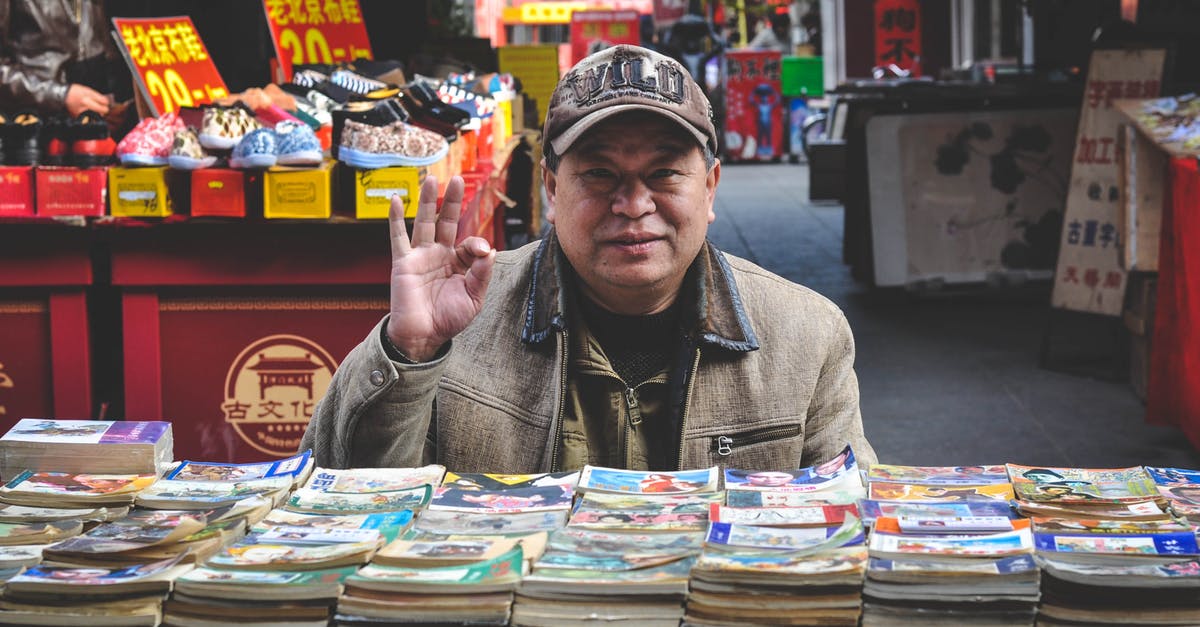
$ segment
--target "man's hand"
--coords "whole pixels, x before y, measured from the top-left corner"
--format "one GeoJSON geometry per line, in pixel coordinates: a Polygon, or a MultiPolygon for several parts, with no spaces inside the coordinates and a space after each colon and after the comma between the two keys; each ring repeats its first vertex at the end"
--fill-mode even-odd
{"type": "Polygon", "coordinates": [[[391,201],[389,221],[392,246],[392,267],[390,285],[390,317],[387,330],[388,337],[408,358],[419,362],[431,359],[443,345],[463,330],[480,312],[494,262],[495,252],[484,238],[470,237],[455,245],[462,205],[464,185],[462,178],[457,176],[450,180],[440,212],[437,206],[437,179],[430,174],[422,184],[411,244],[406,231],[402,203],[395,195],[391,201]]]}
{"type": "Polygon", "coordinates": [[[75,117],[86,110],[92,110],[103,116],[108,113],[110,106],[108,97],[86,86],[74,83],[69,85],[65,100],[65,106],[70,116],[75,117]]]}

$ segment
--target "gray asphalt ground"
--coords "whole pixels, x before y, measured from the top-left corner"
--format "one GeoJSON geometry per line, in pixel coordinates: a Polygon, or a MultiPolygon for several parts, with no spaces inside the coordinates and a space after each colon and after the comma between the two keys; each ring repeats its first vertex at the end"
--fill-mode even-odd
{"type": "Polygon", "coordinates": [[[1005,290],[985,289],[955,293],[912,293],[901,290],[875,290],[856,283],[841,260],[843,210],[840,205],[808,202],[806,166],[783,163],[725,166],[717,197],[717,219],[710,229],[710,239],[727,252],[744,257],[826,296],[843,308],[854,330],[858,352],[856,364],[866,433],[884,463],[920,465],[954,465],[1005,463],[1090,467],[1121,467],[1141,464],[1200,468],[1200,456],[1177,429],[1144,424],[1144,407],[1127,382],[1114,382],[1039,368],[1039,352],[1050,316],[1048,285],[1005,290]]]}

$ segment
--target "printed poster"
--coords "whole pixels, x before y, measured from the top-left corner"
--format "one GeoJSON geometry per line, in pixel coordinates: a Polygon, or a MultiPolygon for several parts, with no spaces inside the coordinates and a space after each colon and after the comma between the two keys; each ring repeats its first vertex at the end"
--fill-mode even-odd
{"type": "Polygon", "coordinates": [[[1153,98],[1159,95],[1166,53],[1163,49],[1139,50],[1097,50],[1092,53],[1078,129],[1052,299],[1052,307],[1112,316],[1121,315],[1127,276],[1121,265],[1120,204],[1124,195],[1121,171],[1121,157],[1117,152],[1118,132],[1125,119],[1113,105],[1113,100],[1123,98],[1153,98]]]}
{"type": "Polygon", "coordinates": [[[777,159],[782,155],[785,120],[781,87],[781,54],[777,51],[747,49],[730,51],[725,54],[726,70],[726,101],[725,144],[726,158],[732,161],[767,161],[777,159]]]}

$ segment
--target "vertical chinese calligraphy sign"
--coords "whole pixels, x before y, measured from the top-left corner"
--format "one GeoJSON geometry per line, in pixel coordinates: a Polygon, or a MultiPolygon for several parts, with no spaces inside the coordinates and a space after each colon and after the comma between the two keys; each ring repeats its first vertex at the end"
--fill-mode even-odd
{"type": "Polygon", "coordinates": [[[117,35],[116,39],[142,95],[155,116],[207,103],[228,95],[228,91],[189,16],[178,16],[148,19],[112,19],[117,35]]]}
{"type": "Polygon", "coordinates": [[[640,40],[638,12],[626,11],[574,11],[571,18],[570,31],[571,61],[573,65],[592,53],[617,44],[627,44],[638,45],[640,40]]]}
{"type": "Polygon", "coordinates": [[[1092,53],[1079,123],[1052,297],[1052,307],[1113,316],[1121,315],[1126,281],[1120,260],[1119,221],[1120,202],[1123,196],[1117,136],[1124,118],[1112,105],[1113,99],[1158,97],[1166,55],[1163,49],[1097,50],[1092,53]]]}
{"type": "Polygon", "coordinates": [[[922,52],[922,36],[921,9],[919,0],[875,0],[875,47],[874,66],[885,67],[893,64],[902,69],[911,71],[913,76],[921,75],[919,62],[922,52]]]}
{"type": "Polygon", "coordinates": [[[725,123],[726,157],[732,161],[753,161],[778,159],[781,155],[784,129],[783,99],[781,93],[781,54],[777,51],[747,49],[727,52],[725,56],[726,119],[725,123]]]}
{"type": "Polygon", "coordinates": [[[291,80],[293,65],[308,64],[332,64],[351,61],[357,58],[373,59],[372,53],[358,0],[308,0],[304,2],[293,0],[263,0],[264,11],[271,33],[275,51],[284,80],[291,80]]]}

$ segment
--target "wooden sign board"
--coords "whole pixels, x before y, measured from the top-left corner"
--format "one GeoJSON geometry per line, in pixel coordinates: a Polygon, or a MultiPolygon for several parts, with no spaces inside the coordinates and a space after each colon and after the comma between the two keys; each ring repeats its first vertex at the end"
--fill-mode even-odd
{"type": "Polygon", "coordinates": [[[1118,153],[1118,133],[1124,118],[1112,103],[1119,98],[1149,98],[1158,96],[1166,55],[1163,49],[1097,50],[1092,53],[1078,129],[1051,302],[1053,307],[1112,316],[1121,316],[1127,275],[1121,265],[1120,206],[1124,194],[1121,177],[1121,157],[1118,153]]]}

